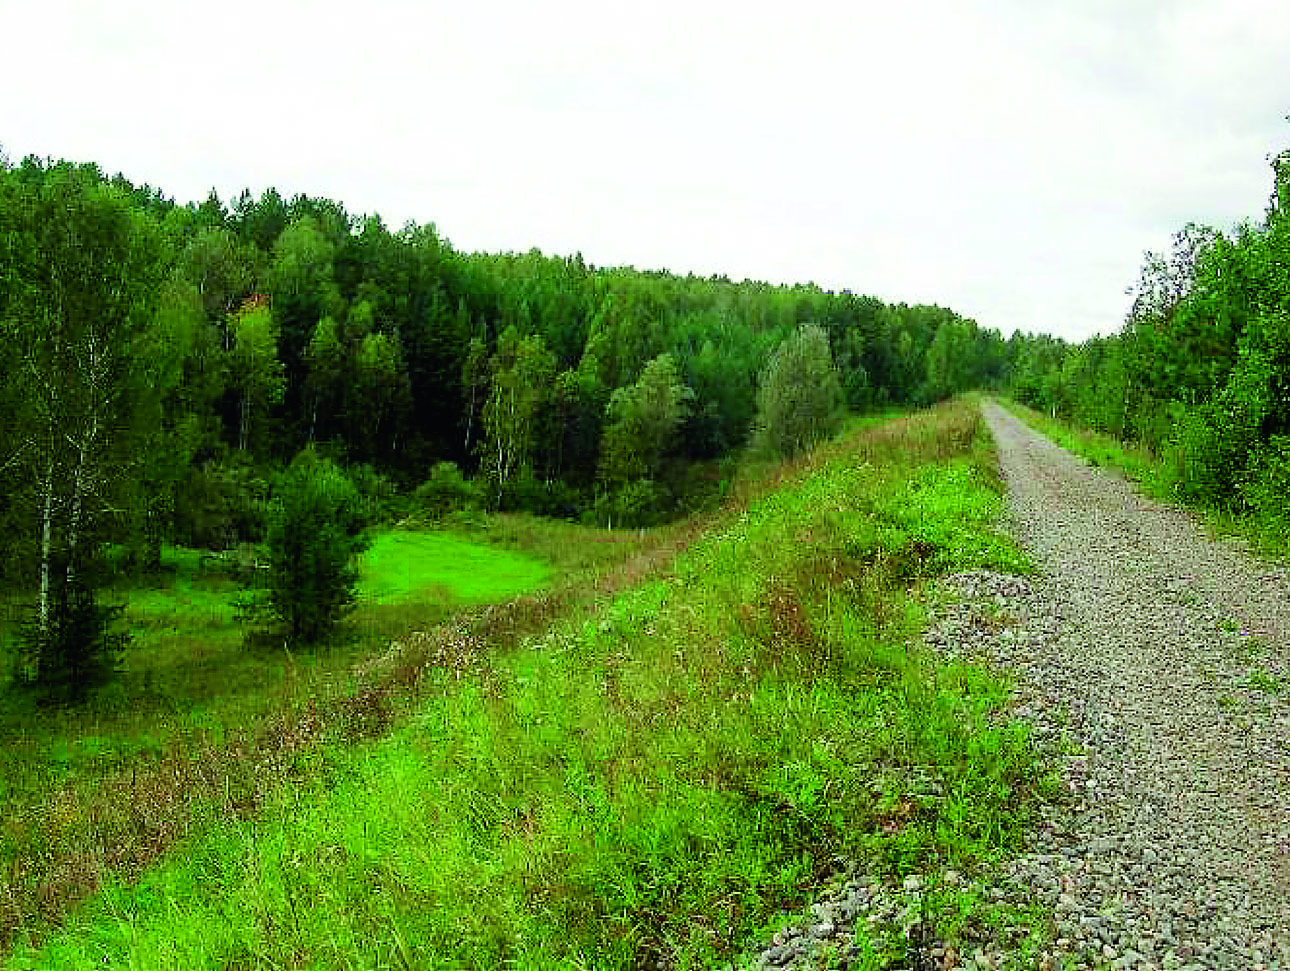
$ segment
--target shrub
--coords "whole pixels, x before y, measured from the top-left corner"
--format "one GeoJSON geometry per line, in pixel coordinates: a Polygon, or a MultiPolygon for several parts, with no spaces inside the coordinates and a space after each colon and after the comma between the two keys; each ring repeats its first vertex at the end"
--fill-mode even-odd
{"type": "Polygon", "coordinates": [[[1283,543],[1290,534],[1290,509],[1285,498],[1290,495],[1290,436],[1274,436],[1271,441],[1252,452],[1249,464],[1238,485],[1240,499],[1245,508],[1256,518],[1267,535],[1281,538],[1283,543]]]}
{"type": "Polygon", "coordinates": [[[348,468],[347,475],[359,496],[357,513],[364,526],[371,526],[406,512],[406,499],[400,496],[398,488],[391,479],[368,464],[361,464],[348,468]]]}
{"type": "Polygon", "coordinates": [[[596,501],[591,511],[591,517],[596,524],[610,527],[639,528],[657,525],[662,521],[673,506],[670,496],[665,488],[652,480],[639,479],[627,483],[612,492],[602,494],[596,501]]]}
{"type": "Polygon", "coordinates": [[[560,480],[544,481],[528,472],[508,483],[502,493],[500,507],[507,511],[522,511],[549,518],[571,519],[578,517],[585,505],[582,494],[575,488],[560,480]]]}
{"type": "Polygon", "coordinates": [[[414,499],[420,509],[435,520],[442,519],[449,514],[478,506],[481,500],[480,492],[475,485],[464,477],[456,463],[448,461],[441,461],[432,467],[429,478],[414,491],[414,499]]]}
{"type": "Polygon", "coordinates": [[[227,461],[213,460],[192,468],[186,488],[180,490],[175,512],[176,537],[183,545],[208,549],[227,549],[239,542],[258,541],[263,538],[268,508],[269,485],[246,460],[234,456],[227,461]]]}

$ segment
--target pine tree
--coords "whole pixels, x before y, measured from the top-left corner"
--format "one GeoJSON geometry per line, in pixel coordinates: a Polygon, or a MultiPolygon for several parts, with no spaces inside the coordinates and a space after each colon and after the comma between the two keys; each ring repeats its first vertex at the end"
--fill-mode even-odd
{"type": "Polygon", "coordinates": [[[791,457],[838,431],[844,414],[844,396],[825,332],[818,325],[807,325],[777,348],[767,365],[757,392],[758,411],[753,442],[754,451],[777,457],[791,457]]]}

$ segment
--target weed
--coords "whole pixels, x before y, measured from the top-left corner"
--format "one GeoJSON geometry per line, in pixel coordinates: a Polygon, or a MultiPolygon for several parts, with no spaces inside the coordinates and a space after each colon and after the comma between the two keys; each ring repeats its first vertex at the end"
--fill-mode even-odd
{"type": "Polygon", "coordinates": [[[1251,670],[1247,681],[1250,687],[1278,697],[1284,689],[1284,685],[1264,668],[1258,668],[1251,670]]]}

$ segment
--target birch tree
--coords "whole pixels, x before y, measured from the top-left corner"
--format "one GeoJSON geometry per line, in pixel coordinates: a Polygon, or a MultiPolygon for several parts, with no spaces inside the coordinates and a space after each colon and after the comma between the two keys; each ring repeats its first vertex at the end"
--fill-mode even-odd
{"type": "Polygon", "coordinates": [[[490,394],[482,412],[484,437],[482,445],[485,471],[494,489],[494,503],[499,504],[505,488],[528,464],[532,444],[534,424],[538,409],[549,394],[555,371],[555,362],[540,336],[522,337],[514,326],[507,328],[499,338],[497,351],[491,360],[492,377],[490,394]]]}
{"type": "Polygon", "coordinates": [[[263,441],[270,407],[282,401],[286,383],[283,366],[278,355],[278,326],[265,299],[250,298],[234,316],[230,325],[233,341],[230,357],[230,382],[239,394],[239,422],[238,449],[258,455],[264,451],[263,441]]]}
{"type": "Polygon", "coordinates": [[[121,639],[108,632],[112,611],[96,603],[94,566],[105,525],[121,511],[116,503],[135,468],[126,449],[132,424],[128,349],[156,317],[152,306],[161,276],[162,244],[158,226],[114,188],[96,183],[83,173],[62,166],[49,169],[39,181],[8,184],[0,201],[0,233],[23,238],[22,245],[7,252],[8,291],[0,307],[5,336],[16,344],[19,429],[8,460],[22,469],[35,564],[36,606],[25,640],[29,661],[25,674],[46,695],[75,701],[108,676],[121,639]]]}

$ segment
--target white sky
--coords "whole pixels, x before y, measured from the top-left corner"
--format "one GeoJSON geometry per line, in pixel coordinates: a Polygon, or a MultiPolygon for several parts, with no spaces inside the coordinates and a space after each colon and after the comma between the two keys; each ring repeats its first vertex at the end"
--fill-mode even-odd
{"type": "Polygon", "coordinates": [[[226,201],[245,187],[333,197],[353,213],[379,212],[390,226],[431,221],[461,250],[580,252],[591,262],[846,288],[894,301],[941,303],[1007,334],[1018,328],[1078,338],[1119,329],[1145,249],[1163,249],[1188,220],[1224,227],[1263,215],[1272,183],[1267,156],[1290,145],[1290,4],[1283,0],[783,0],[778,2],[495,0],[329,2],[133,0],[13,0],[0,7],[0,144],[14,163],[28,153],[91,162],[189,202],[215,187],[226,201]]]}

